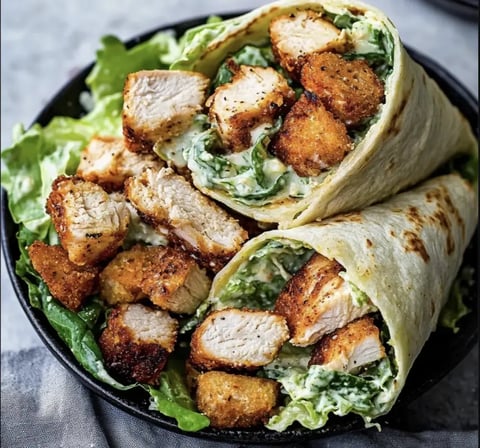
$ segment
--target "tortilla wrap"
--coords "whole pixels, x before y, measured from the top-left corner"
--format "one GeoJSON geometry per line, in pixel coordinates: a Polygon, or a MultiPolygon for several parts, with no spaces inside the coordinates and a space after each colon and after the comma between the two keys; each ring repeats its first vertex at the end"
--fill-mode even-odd
{"type": "Polygon", "coordinates": [[[436,328],[439,315],[449,296],[450,288],[461,266],[463,254],[475,230],[478,214],[476,193],[470,184],[456,174],[452,174],[431,179],[412,190],[393,197],[387,202],[369,207],[362,211],[345,214],[292,229],[268,231],[249,241],[216,277],[212,286],[209,300],[221,308],[221,296],[229,287],[228,283],[247,261],[271,240],[296,241],[330,259],[334,259],[344,267],[348,280],[365,293],[378,310],[389,332],[388,344],[393,349],[392,356],[396,369],[396,374],[380,404],[367,416],[374,417],[387,413],[396,401],[404,385],[409,371],[429,336],[436,328]]]}
{"type": "Polygon", "coordinates": [[[221,63],[230,55],[247,44],[259,45],[268,41],[268,25],[275,16],[305,9],[340,14],[348,12],[355,15],[362,15],[390,36],[393,47],[393,66],[390,74],[385,80],[385,102],[378,114],[378,120],[372,124],[350,153],[324,176],[313,181],[312,186],[303,197],[293,197],[287,194],[274,196],[266,203],[244,202],[206,181],[204,174],[190,164],[194,184],[205,194],[221,202],[237,212],[261,222],[278,223],[280,228],[290,228],[334,215],[338,213],[362,208],[390,196],[427,178],[442,164],[457,154],[478,152],[478,144],[467,121],[420,65],[413,61],[402,44],[397,30],[390,20],[378,9],[356,1],[314,1],[282,0],[259,8],[242,16],[216,24],[208,24],[193,30],[185,42],[183,52],[171,68],[200,71],[213,78],[221,63]]]}

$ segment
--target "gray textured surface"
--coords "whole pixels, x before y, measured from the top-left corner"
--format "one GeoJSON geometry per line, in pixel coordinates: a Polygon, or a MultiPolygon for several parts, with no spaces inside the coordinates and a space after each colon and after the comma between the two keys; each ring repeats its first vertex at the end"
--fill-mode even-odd
{"type": "MultiPolygon", "coordinates": [[[[92,61],[102,35],[113,34],[125,39],[160,26],[185,19],[211,14],[246,9],[260,5],[261,1],[247,0],[240,2],[229,0],[162,0],[96,0],[68,1],[52,0],[48,3],[31,0],[5,1],[1,3],[1,55],[2,61],[1,148],[8,146],[11,141],[11,130],[14,124],[20,122],[28,125],[47,102],[80,68],[92,61]]],[[[426,0],[373,0],[369,2],[383,9],[396,25],[405,43],[434,59],[448,70],[478,98],[478,25],[474,22],[450,15],[426,0]]],[[[402,416],[402,424],[412,429],[469,429],[478,427],[478,346],[445,379],[410,406],[402,416]]],[[[42,344],[24,315],[16,299],[5,269],[2,255],[1,300],[1,335],[2,351],[35,347],[42,344]]]]}

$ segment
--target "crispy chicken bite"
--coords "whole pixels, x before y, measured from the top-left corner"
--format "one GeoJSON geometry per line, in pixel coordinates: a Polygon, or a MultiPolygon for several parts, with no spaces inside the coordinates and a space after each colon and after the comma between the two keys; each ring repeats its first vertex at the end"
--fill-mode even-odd
{"type": "Polygon", "coordinates": [[[385,357],[385,350],[381,342],[380,337],[379,330],[374,323],[372,318],[368,316],[364,316],[325,336],[317,343],[310,359],[309,365],[318,364],[322,365],[326,369],[339,371],[350,372],[356,371],[361,367],[385,357]]]}
{"type": "Polygon", "coordinates": [[[289,339],[289,334],[287,324],[283,316],[267,311],[229,308],[211,312],[201,324],[197,327],[192,336],[191,345],[190,361],[199,368],[209,370],[215,369],[254,370],[271,362],[277,355],[282,346],[289,339]]]}
{"type": "Polygon", "coordinates": [[[255,142],[251,132],[263,127],[271,126],[276,118],[293,104],[295,97],[295,93],[289,86],[285,78],[271,67],[264,68],[262,67],[241,65],[230,82],[219,86],[207,101],[209,108],[209,120],[217,130],[226,148],[233,152],[241,151],[251,146],[255,142]]]}
{"type": "Polygon", "coordinates": [[[120,252],[105,268],[100,274],[100,297],[111,305],[136,302],[148,297],[151,302],[163,309],[180,314],[192,314],[208,294],[211,282],[204,270],[199,268],[196,262],[182,250],[169,247],[136,245],[129,250],[120,252]]]}
{"type": "Polygon", "coordinates": [[[267,421],[274,413],[278,400],[280,386],[278,382],[270,379],[233,374],[217,371],[212,371],[200,375],[197,379],[196,402],[199,410],[209,418],[212,427],[220,429],[225,428],[247,428],[257,426],[267,421]]]}
{"type": "Polygon", "coordinates": [[[344,326],[349,322],[371,312],[374,308],[370,301],[355,304],[351,295],[351,287],[339,274],[344,270],[342,266],[334,260],[330,260],[316,253],[286,284],[276,301],[274,309],[276,313],[283,315],[287,320],[291,335],[291,344],[299,346],[307,346],[315,343],[324,335],[344,326]]]}
{"type": "Polygon", "coordinates": [[[333,51],[343,52],[347,50],[348,42],[345,32],[341,31],[330,22],[324,19],[320,13],[310,10],[305,10],[294,13],[281,15],[273,19],[270,24],[269,30],[273,51],[277,59],[283,68],[294,78],[298,78],[305,56],[314,52],[333,51]]]}
{"type": "Polygon", "coordinates": [[[148,168],[140,175],[128,179],[125,184],[125,192],[128,198],[138,211],[145,221],[154,226],[165,226],[170,229],[169,237],[182,246],[189,252],[194,254],[201,264],[214,272],[219,271],[224,265],[239,249],[248,236],[247,232],[232,218],[214,202],[202,194],[197,190],[181,176],[176,174],[170,168],[162,168],[159,172],[148,168]]]}
{"type": "Polygon", "coordinates": [[[150,152],[156,143],[179,135],[190,126],[195,115],[202,110],[206,98],[206,94],[209,83],[209,78],[198,72],[167,70],[144,70],[128,74],[123,90],[124,100],[122,119],[124,136],[128,150],[135,152],[150,152]]]}
{"type": "Polygon", "coordinates": [[[301,82],[305,89],[314,93],[334,116],[349,126],[356,126],[369,117],[375,115],[384,99],[384,86],[375,73],[364,60],[359,59],[350,61],[343,59],[340,55],[329,52],[313,54],[308,57],[301,71],[301,82]]]}
{"type": "Polygon", "coordinates": [[[160,374],[164,368],[169,356],[173,352],[177,338],[178,322],[165,311],[161,310],[154,310],[140,304],[124,304],[116,307],[109,314],[107,320],[107,326],[103,331],[99,339],[99,343],[107,368],[111,373],[122,381],[129,382],[137,382],[156,385],[160,374]]]}
{"type": "Polygon", "coordinates": [[[69,260],[78,265],[93,265],[110,258],[114,256],[117,252],[127,234],[130,218],[130,214],[125,204],[114,200],[99,185],[84,180],[76,176],[71,177],[61,176],[52,183],[52,191],[47,199],[46,210],[50,215],[61,242],[68,254],[69,260]]]}
{"type": "Polygon", "coordinates": [[[98,280],[99,268],[87,266],[79,266],[71,262],[68,258],[67,252],[59,245],[48,245],[40,241],[36,241],[28,247],[28,253],[34,269],[38,272],[47,285],[49,290],[53,297],[61,302],[64,306],[73,311],[78,311],[84,303],[87,297],[97,292],[98,288],[98,280]]]}
{"type": "Polygon", "coordinates": [[[81,155],[80,163],[77,169],[77,175],[81,177],[85,180],[99,184],[108,192],[122,190],[125,179],[131,176],[139,174],[146,168],[153,168],[160,169],[163,165],[162,160],[153,153],[149,154],[137,154],[127,150],[123,138],[95,136],[90,141],[83,151],[81,155]]]}
{"type": "Polygon", "coordinates": [[[307,93],[302,95],[287,114],[280,130],[274,137],[269,149],[281,160],[286,164],[291,166],[299,176],[317,176],[322,172],[341,162],[352,148],[352,143],[348,135],[345,125],[333,116],[316,97],[307,93]]]}

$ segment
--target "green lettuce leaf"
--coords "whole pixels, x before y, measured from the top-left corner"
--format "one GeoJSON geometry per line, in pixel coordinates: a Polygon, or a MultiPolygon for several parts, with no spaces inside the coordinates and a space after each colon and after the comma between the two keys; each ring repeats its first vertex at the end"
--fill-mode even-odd
{"type": "Polygon", "coordinates": [[[451,287],[449,299],[441,311],[439,318],[439,325],[451,329],[455,333],[459,332],[458,322],[461,318],[469,313],[471,309],[467,307],[464,301],[467,292],[470,290],[471,282],[473,282],[474,270],[472,267],[466,267],[462,269],[451,287]]]}
{"type": "Polygon", "coordinates": [[[210,425],[210,420],[204,415],[198,412],[185,384],[185,374],[182,361],[170,359],[165,370],[160,374],[160,383],[158,388],[147,387],[152,399],[150,408],[156,410],[165,415],[176,419],[179,428],[185,431],[197,431],[210,425]]]}
{"type": "Polygon", "coordinates": [[[97,62],[88,76],[86,82],[90,89],[95,102],[112,94],[122,91],[126,76],[130,73],[141,70],[162,69],[167,69],[169,65],[179,55],[179,47],[177,41],[172,33],[160,32],[148,40],[129,49],[115,36],[104,36],[101,41],[102,48],[97,51],[97,62]]]}

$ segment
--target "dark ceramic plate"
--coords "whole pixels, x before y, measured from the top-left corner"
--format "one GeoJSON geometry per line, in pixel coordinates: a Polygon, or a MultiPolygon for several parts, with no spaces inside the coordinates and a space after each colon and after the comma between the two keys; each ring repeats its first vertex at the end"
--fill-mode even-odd
{"type": "MultiPolygon", "coordinates": [[[[6,194],[2,188],[2,235],[1,240],[7,263],[7,267],[20,303],[36,331],[45,344],[64,367],[72,372],[88,388],[120,409],[166,429],[191,436],[228,442],[249,443],[278,443],[312,439],[362,429],[364,420],[353,415],[340,418],[333,416],[324,428],[312,431],[301,427],[294,427],[281,433],[269,431],[265,429],[247,430],[216,430],[208,428],[195,433],[185,433],[178,429],[174,420],[154,411],[148,409],[149,397],[141,390],[122,392],[94,379],[86,373],[50,325],[41,311],[30,306],[26,284],[15,273],[15,262],[20,257],[16,236],[17,228],[8,210],[6,194]]],[[[471,286],[466,298],[472,311],[461,320],[460,332],[453,334],[450,330],[440,329],[433,334],[419,356],[409,376],[404,389],[390,416],[437,383],[467,355],[477,340],[477,304],[476,298],[477,283],[471,286]]],[[[438,83],[454,104],[458,106],[470,123],[478,138],[478,104],[468,91],[446,71],[431,60],[415,51],[410,49],[410,53],[438,83]]],[[[44,126],[56,115],[79,117],[85,112],[79,102],[79,94],[87,89],[84,81],[92,66],[91,64],[75,76],[50,102],[34,121],[44,126]]],[[[131,40],[126,44],[130,47],[149,38],[157,31],[173,28],[179,37],[188,29],[205,22],[205,17],[165,27],[144,34],[131,40]]],[[[464,263],[476,268],[478,264],[476,248],[477,232],[465,254],[464,263]]],[[[379,423],[386,424],[385,419],[379,419],[379,423]]]]}

